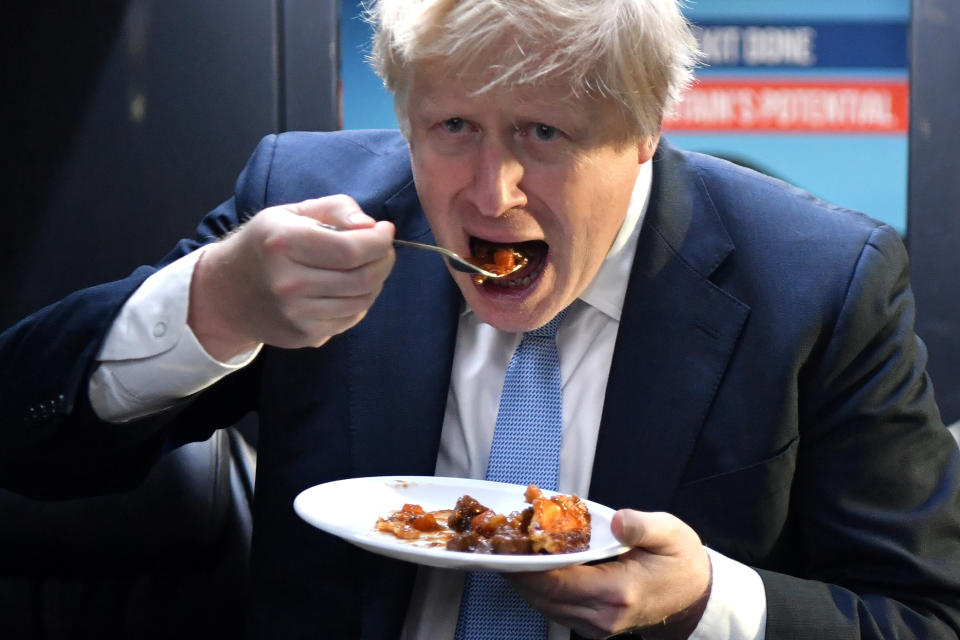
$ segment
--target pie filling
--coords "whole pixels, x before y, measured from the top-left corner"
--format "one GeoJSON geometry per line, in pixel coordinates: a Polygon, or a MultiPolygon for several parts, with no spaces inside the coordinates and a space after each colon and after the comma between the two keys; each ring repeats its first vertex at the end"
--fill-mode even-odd
{"type": "Polygon", "coordinates": [[[375,530],[391,534],[402,540],[424,543],[431,547],[443,547],[452,551],[494,554],[558,554],[588,550],[591,534],[591,516],[585,504],[578,496],[558,494],[546,497],[536,485],[529,485],[524,493],[525,501],[531,506],[508,514],[497,513],[468,495],[461,495],[453,509],[426,512],[421,505],[407,503],[400,509],[378,519],[375,525],[375,530]]]}
{"type": "Polygon", "coordinates": [[[545,264],[549,246],[540,240],[515,243],[494,243],[472,236],[470,242],[471,254],[469,261],[474,264],[503,277],[492,278],[479,274],[473,276],[475,284],[507,288],[515,288],[528,285],[539,275],[545,264]]]}

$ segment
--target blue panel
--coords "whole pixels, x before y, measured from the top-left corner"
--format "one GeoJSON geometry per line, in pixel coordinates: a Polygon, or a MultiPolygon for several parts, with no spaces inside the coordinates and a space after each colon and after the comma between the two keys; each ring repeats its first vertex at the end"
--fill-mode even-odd
{"type": "MultiPolygon", "coordinates": [[[[764,67],[714,65],[697,71],[702,75],[718,74],[751,77],[766,75],[829,78],[903,78],[907,73],[906,36],[910,14],[909,0],[700,0],[688,2],[685,13],[695,22],[706,24],[760,25],[765,24],[809,26],[816,28],[816,63],[808,68],[801,65],[764,67]]],[[[682,146],[742,158],[829,201],[863,211],[894,226],[902,233],[906,230],[907,136],[774,134],[735,133],[719,135],[670,134],[670,139],[682,146]]],[[[358,0],[343,0],[343,64],[345,127],[397,127],[390,97],[363,60],[370,29],[356,18],[358,0]]]]}
{"type": "Polygon", "coordinates": [[[699,37],[711,68],[806,68],[819,70],[823,68],[882,68],[907,69],[907,22],[828,22],[738,21],[732,24],[729,18],[724,21],[698,21],[699,37]]]}
{"type": "Polygon", "coordinates": [[[908,20],[910,13],[909,0],[691,0],[686,3],[685,14],[694,21],[715,19],[729,20],[740,18],[770,20],[805,20],[813,18],[828,18],[836,20],[865,21],[873,21],[908,20]]]}
{"type": "Polygon", "coordinates": [[[343,114],[344,128],[349,129],[372,128],[397,128],[397,123],[392,106],[392,98],[367,62],[371,32],[370,27],[361,19],[359,0],[342,0],[341,37],[343,92],[343,114]]]}
{"type": "Polygon", "coordinates": [[[763,134],[721,135],[681,134],[673,133],[668,136],[671,142],[683,148],[709,153],[733,160],[798,186],[831,203],[858,210],[889,224],[903,234],[906,230],[908,143],[905,136],[889,135],[769,135],[763,134]]]}

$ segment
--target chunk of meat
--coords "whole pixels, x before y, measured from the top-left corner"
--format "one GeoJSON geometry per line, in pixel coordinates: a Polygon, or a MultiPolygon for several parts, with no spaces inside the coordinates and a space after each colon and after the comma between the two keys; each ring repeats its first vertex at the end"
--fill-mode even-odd
{"type": "MultiPolygon", "coordinates": [[[[522,242],[520,246],[495,244],[477,240],[473,243],[472,254],[468,261],[485,270],[500,276],[511,274],[527,265],[530,259],[522,249],[522,242]]],[[[474,274],[474,280],[478,285],[486,281],[486,276],[479,274],[474,274]]]]}
{"type": "Polygon", "coordinates": [[[457,534],[447,542],[447,548],[452,550],[507,554],[553,553],[567,553],[585,550],[589,546],[591,526],[589,512],[584,503],[575,495],[558,495],[547,498],[536,485],[529,485],[524,494],[525,499],[532,507],[507,515],[497,514],[468,495],[460,497],[447,523],[457,534]]]}
{"type": "Polygon", "coordinates": [[[463,495],[457,501],[455,507],[448,520],[448,525],[454,532],[464,532],[470,530],[472,521],[475,517],[489,510],[469,495],[463,495]]]}
{"type": "Polygon", "coordinates": [[[526,265],[529,259],[523,253],[513,246],[478,243],[470,260],[475,265],[499,275],[508,274],[526,265]]]}
{"type": "Polygon", "coordinates": [[[390,517],[377,519],[376,529],[391,533],[401,539],[413,540],[438,531],[443,531],[446,549],[456,551],[503,554],[566,553],[584,550],[588,547],[590,539],[590,515],[584,503],[575,495],[544,496],[537,486],[529,485],[524,494],[525,500],[532,506],[509,514],[499,514],[468,495],[461,495],[452,511],[425,512],[419,505],[405,504],[401,510],[390,513],[390,517]]]}
{"type": "Polygon", "coordinates": [[[577,496],[557,495],[548,498],[541,495],[532,500],[532,516],[528,529],[528,533],[534,552],[545,553],[566,553],[585,550],[589,546],[591,527],[590,515],[586,506],[577,496]]]}

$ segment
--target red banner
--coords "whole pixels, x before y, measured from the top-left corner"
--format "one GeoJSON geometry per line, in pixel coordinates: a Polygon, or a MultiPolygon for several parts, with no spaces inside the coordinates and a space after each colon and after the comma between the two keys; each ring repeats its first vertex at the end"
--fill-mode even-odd
{"type": "Polygon", "coordinates": [[[699,80],[685,95],[683,101],[665,118],[664,127],[666,131],[740,131],[874,133],[906,133],[908,129],[908,80],[818,80],[807,82],[796,80],[779,80],[759,76],[755,78],[720,79],[708,78],[699,80]]]}

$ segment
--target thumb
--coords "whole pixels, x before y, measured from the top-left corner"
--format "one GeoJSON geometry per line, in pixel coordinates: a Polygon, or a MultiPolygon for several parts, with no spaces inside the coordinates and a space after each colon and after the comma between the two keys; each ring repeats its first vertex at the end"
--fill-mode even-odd
{"type": "Polygon", "coordinates": [[[686,538],[692,536],[696,539],[696,534],[680,520],[671,514],[660,512],[644,512],[627,509],[621,509],[615,513],[611,522],[611,529],[615,537],[622,543],[629,546],[642,548],[652,553],[666,555],[674,553],[687,542],[686,538]]]}
{"type": "Polygon", "coordinates": [[[354,199],[347,195],[339,194],[299,202],[287,206],[287,209],[298,215],[311,218],[323,224],[333,226],[340,230],[359,229],[373,227],[376,222],[373,218],[365,214],[354,199]]]}

